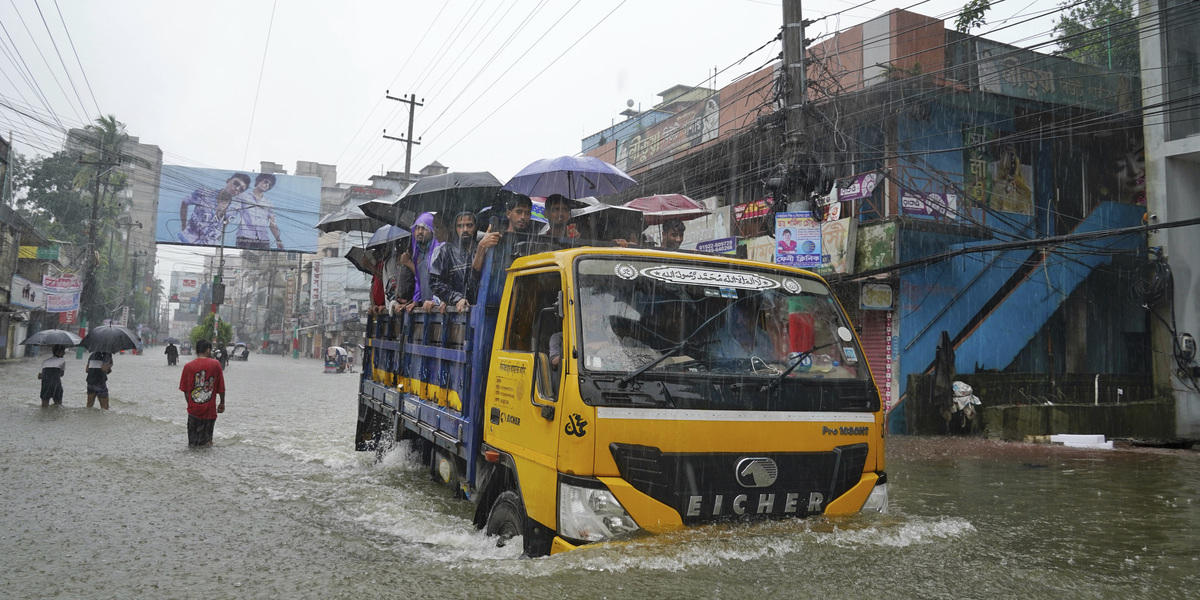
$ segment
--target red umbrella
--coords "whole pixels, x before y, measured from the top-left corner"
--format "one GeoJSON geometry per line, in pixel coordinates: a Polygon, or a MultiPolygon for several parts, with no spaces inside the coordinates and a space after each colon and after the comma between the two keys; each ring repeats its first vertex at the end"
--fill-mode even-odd
{"type": "Polygon", "coordinates": [[[633,199],[622,206],[643,211],[645,226],[659,225],[669,220],[674,219],[685,221],[702,217],[709,214],[709,210],[702,204],[682,194],[664,194],[633,199]]]}

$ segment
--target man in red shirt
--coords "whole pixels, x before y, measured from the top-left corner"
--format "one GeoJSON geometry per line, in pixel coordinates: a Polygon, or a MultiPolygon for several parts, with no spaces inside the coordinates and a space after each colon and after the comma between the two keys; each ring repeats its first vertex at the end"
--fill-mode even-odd
{"type": "Polygon", "coordinates": [[[189,446],[211,446],[216,416],[225,411],[225,388],[222,369],[219,362],[211,357],[211,343],[207,340],[199,340],[195,345],[196,358],[185,365],[181,378],[179,389],[184,393],[187,404],[189,446]],[[214,395],[219,397],[219,405],[213,402],[214,395]]]}

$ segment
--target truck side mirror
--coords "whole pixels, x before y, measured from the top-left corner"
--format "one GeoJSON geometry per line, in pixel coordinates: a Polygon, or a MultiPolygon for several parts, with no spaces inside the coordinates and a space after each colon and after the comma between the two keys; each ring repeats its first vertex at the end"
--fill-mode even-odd
{"type": "Polygon", "coordinates": [[[556,310],[555,311],[556,316],[561,320],[565,316],[564,299],[564,294],[562,290],[558,291],[556,300],[554,306],[556,310]]]}

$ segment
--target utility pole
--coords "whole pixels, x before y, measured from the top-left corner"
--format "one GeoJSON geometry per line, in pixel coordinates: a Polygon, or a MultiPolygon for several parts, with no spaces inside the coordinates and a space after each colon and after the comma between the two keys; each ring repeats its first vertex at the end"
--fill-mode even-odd
{"type": "MultiPolygon", "coordinates": [[[[99,224],[100,178],[103,173],[107,173],[108,169],[103,171],[96,170],[93,180],[93,201],[88,230],[88,242],[84,272],[84,279],[81,296],[80,312],[81,318],[81,330],[86,330],[88,326],[87,316],[95,302],[96,292],[95,272],[98,260],[96,249],[96,236],[99,224]]],[[[106,166],[110,168],[120,165],[118,163],[100,161],[94,162],[87,162],[80,160],[78,164],[85,165],[106,166]]],[[[82,347],[77,352],[77,358],[82,358],[82,347]]]]}
{"type": "Polygon", "coordinates": [[[399,98],[393,97],[389,95],[389,91],[385,90],[385,98],[409,104],[409,108],[410,112],[409,117],[407,139],[390,136],[386,135],[386,129],[382,138],[405,143],[407,146],[406,150],[405,169],[406,178],[411,172],[412,145],[420,145],[419,137],[417,141],[413,141],[413,133],[415,113],[415,107],[422,106],[423,98],[418,102],[414,94],[409,94],[399,98]]]}
{"type": "Polygon", "coordinates": [[[805,22],[802,17],[801,0],[783,0],[783,59],[786,82],[785,96],[786,142],[793,152],[804,140],[804,123],[802,110],[806,102],[806,57],[805,22]]]}

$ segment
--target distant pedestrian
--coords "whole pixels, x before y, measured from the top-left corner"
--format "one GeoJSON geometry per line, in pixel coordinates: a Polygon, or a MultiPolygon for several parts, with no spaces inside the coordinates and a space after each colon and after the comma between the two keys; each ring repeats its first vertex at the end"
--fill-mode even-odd
{"type": "Polygon", "coordinates": [[[99,399],[100,409],[109,410],[109,392],[107,386],[107,379],[113,365],[113,355],[108,352],[98,351],[90,354],[86,365],[87,407],[92,408],[97,398],[99,399]]]}
{"type": "Polygon", "coordinates": [[[185,365],[181,377],[179,389],[184,393],[187,404],[188,420],[187,427],[189,446],[211,446],[215,422],[218,414],[223,413],[225,409],[225,384],[220,363],[211,357],[211,343],[205,339],[195,343],[196,357],[185,365]],[[213,403],[214,396],[219,396],[219,403],[213,403]]]}
{"type": "Polygon", "coordinates": [[[41,389],[40,396],[43,406],[49,406],[51,399],[56,404],[61,405],[63,398],[62,378],[65,373],[66,362],[64,358],[65,354],[65,347],[61,345],[54,345],[52,352],[52,356],[43,361],[41,371],[38,375],[38,379],[41,380],[41,389]]]}
{"type": "Polygon", "coordinates": [[[169,343],[165,350],[165,354],[167,358],[169,366],[177,365],[178,356],[179,354],[178,349],[173,343],[169,343]]]}

